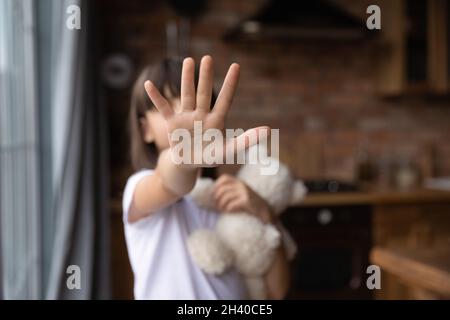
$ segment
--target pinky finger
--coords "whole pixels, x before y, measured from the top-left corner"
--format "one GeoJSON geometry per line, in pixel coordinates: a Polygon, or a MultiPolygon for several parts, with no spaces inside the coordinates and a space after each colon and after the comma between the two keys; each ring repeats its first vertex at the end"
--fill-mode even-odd
{"type": "Polygon", "coordinates": [[[174,113],[173,109],[170,105],[168,101],[163,97],[159,91],[154,85],[151,81],[146,81],[144,85],[147,93],[150,99],[155,106],[165,119],[167,119],[171,117],[174,113]]]}

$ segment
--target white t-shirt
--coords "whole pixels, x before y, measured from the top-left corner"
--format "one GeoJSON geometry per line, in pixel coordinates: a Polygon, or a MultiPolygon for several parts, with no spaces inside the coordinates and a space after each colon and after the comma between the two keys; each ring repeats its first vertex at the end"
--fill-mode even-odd
{"type": "Polygon", "coordinates": [[[204,273],[200,268],[195,265],[188,252],[186,245],[187,238],[191,232],[200,228],[206,228],[213,229],[219,214],[198,207],[188,195],[170,206],[136,222],[129,224],[128,219],[128,213],[136,186],[140,179],[153,173],[153,170],[143,170],[130,177],[125,188],[123,199],[123,217],[125,228],[125,236],[130,260],[134,275],[134,299],[247,299],[245,284],[241,276],[234,268],[219,276],[215,276],[204,273]]]}

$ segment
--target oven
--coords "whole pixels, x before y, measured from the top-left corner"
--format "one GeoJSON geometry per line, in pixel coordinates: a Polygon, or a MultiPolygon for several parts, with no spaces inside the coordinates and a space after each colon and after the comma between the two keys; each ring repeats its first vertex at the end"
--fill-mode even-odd
{"type": "Polygon", "coordinates": [[[367,276],[366,271],[369,264],[369,253],[371,245],[371,206],[319,206],[317,207],[291,207],[283,213],[282,218],[283,223],[296,241],[298,248],[298,252],[292,264],[292,285],[287,299],[371,299],[371,294],[366,285],[367,276]]]}

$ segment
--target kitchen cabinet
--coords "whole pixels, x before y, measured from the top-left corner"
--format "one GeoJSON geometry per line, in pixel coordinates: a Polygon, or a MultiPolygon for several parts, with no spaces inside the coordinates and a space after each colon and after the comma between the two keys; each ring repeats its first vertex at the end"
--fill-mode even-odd
{"type": "Polygon", "coordinates": [[[407,94],[432,94],[441,95],[450,93],[450,55],[449,50],[450,38],[449,15],[450,9],[450,0],[395,0],[387,1],[380,1],[382,13],[382,32],[377,50],[377,62],[376,71],[377,85],[379,93],[386,96],[393,96],[407,94]]]}

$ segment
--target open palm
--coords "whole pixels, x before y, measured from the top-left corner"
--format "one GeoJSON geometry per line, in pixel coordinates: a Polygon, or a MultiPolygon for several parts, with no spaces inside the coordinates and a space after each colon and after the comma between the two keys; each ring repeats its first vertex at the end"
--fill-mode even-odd
{"type": "MultiPolygon", "coordinates": [[[[196,92],[195,85],[195,61],[191,58],[186,58],[183,63],[181,79],[181,110],[177,113],[167,100],[161,94],[155,86],[149,81],[144,84],[149,97],[166,121],[169,137],[170,148],[174,148],[177,143],[171,139],[173,133],[178,129],[187,129],[191,134],[191,146],[193,147],[201,143],[200,149],[204,149],[208,144],[204,140],[194,136],[194,126],[197,121],[200,121],[202,125],[202,134],[209,129],[217,129],[223,131],[225,127],[225,120],[231,106],[236,89],[239,77],[239,64],[232,64],[229,69],[213,109],[211,110],[211,104],[213,84],[213,72],[212,59],[209,55],[202,58],[200,66],[199,80],[196,92]]],[[[269,133],[268,127],[259,127],[248,130],[241,135],[232,139],[223,141],[224,158],[227,153],[231,153],[233,157],[238,153],[259,142],[259,130],[265,130],[269,133]]],[[[196,166],[205,166],[205,163],[196,163],[196,166]]]]}

